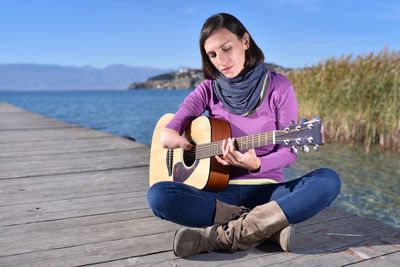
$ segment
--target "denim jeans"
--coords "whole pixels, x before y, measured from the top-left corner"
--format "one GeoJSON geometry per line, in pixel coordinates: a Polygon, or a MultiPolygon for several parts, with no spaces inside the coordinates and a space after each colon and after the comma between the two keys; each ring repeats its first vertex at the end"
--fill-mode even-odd
{"type": "Polygon", "coordinates": [[[259,185],[228,185],[226,189],[222,191],[216,192],[203,191],[179,182],[171,182],[167,181],[154,184],[149,190],[147,195],[149,204],[155,215],[161,218],[183,225],[195,227],[209,226],[213,225],[216,206],[216,199],[229,204],[246,207],[251,209],[256,206],[264,204],[271,201],[276,201],[283,211],[290,223],[297,223],[309,219],[331,204],[339,193],[341,184],[340,178],[336,172],[327,168],[322,168],[309,173],[297,179],[282,183],[259,185]]]}

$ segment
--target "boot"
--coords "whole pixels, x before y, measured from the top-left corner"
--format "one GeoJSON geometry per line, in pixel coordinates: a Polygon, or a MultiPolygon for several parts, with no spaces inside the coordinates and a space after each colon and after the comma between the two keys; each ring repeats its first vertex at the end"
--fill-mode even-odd
{"type": "Polygon", "coordinates": [[[281,247],[283,251],[288,252],[290,252],[292,249],[292,242],[294,238],[294,228],[295,230],[294,224],[291,224],[274,234],[272,236],[270,239],[281,247]]]}
{"type": "Polygon", "coordinates": [[[216,200],[216,208],[214,220],[214,224],[223,224],[227,223],[232,220],[239,218],[243,213],[251,211],[250,210],[250,209],[242,207],[243,206],[240,207],[228,204],[217,199],[216,200]]]}
{"type": "Polygon", "coordinates": [[[173,249],[175,256],[184,258],[198,253],[212,251],[223,250],[223,247],[216,244],[211,249],[208,245],[212,245],[210,241],[216,238],[216,227],[219,227],[219,225],[214,225],[203,229],[205,228],[183,228],[176,231],[174,236],[173,245],[173,249]]]}
{"type": "Polygon", "coordinates": [[[205,229],[197,228],[184,228],[177,230],[174,237],[173,246],[175,255],[181,257],[186,257],[203,252],[220,251],[220,250],[232,252],[239,250],[247,250],[255,247],[263,242],[274,234],[289,224],[286,217],[277,203],[273,201],[266,204],[258,206],[249,212],[244,213],[237,219],[223,225],[214,225],[205,229]]]}

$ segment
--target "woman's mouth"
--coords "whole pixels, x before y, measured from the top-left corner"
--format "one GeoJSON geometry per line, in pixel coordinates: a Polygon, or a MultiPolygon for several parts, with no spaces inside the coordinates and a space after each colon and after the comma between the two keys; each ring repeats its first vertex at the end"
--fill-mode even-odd
{"type": "Polygon", "coordinates": [[[224,68],[223,67],[222,72],[226,72],[230,70],[232,67],[233,66],[229,66],[229,67],[224,68]]]}

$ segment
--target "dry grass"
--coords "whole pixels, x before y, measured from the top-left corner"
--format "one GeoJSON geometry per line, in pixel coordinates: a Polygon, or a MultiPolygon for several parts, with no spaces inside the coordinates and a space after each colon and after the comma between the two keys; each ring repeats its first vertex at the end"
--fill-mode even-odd
{"type": "Polygon", "coordinates": [[[355,57],[351,55],[338,58],[329,58],[310,68],[292,70],[284,73],[294,85],[299,105],[299,116],[308,118],[318,115],[325,123],[325,137],[328,142],[339,141],[359,146],[364,146],[367,151],[376,146],[380,150],[387,149],[400,150],[400,51],[389,52],[386,46],[382,51],[376,54],[372,53],[355,57]]]}

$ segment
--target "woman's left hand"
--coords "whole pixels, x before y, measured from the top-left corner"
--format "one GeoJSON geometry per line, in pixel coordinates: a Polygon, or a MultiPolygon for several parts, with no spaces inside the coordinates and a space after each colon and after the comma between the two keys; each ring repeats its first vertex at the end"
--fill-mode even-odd
{"type": "Polygon", "coordinates": [[[235,144],[235,138],[228,138],[227,140],[223,140],[222,148],[223,154],[223,158],[219,156],[215,156],[216,160],[223,165],[232,165],[244,168],[250,170],[254,171],[260,169],[261,163],[256,154],[254,149],[250,149],[244,153],[242,153],[236,149],[235,144]]]}

